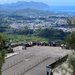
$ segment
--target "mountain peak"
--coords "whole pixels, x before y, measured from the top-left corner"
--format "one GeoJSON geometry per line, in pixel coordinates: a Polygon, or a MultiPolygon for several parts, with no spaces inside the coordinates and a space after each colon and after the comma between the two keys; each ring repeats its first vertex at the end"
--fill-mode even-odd
{"type": "Polygon", "coordinates": [[[11,9],[9,10],[15,9],[13,10],[20,9],[24,9],[28,8],[33,9],[46,10],[50,9],[48,8],[50,7],[46,4],[41,2],[36,2],[32,1],[28,2],[24,1],[17,1],[19,2],[8,4],[4,4],[0,6],[0,10],[1,8],[6,10],[11,9]]]}

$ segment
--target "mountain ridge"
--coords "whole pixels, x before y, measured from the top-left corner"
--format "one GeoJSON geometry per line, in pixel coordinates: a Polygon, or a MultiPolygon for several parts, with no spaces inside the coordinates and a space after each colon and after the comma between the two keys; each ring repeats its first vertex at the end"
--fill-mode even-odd
{"type": "Polygon", "coordinates": [[[8,9],[13,10],[24,9],[28,8],[33,9],[46,10],[48,10],[50,8],[47,4],[40,2],[36,2],[30,1],[32,2],[19,1],[19,2],[8,4],[4,4],[0,5],[0,9],[3,10],[10,10],[8,9]]]}
{"type": "Polygon", "coordinates": [[[42,13],[45,13],[42,15],[49,14],[50,13],[53,12],[53,13],[59,13],[60,14],[60,13],[66,13],[67,14],[67,13],[70,13],[71,15],[74,14],[75,15],[74,13],[75,13],[75,7],[74,6],[62,6],[60,7],[60,6],[50,6],[46,4],[41,2],[34,2],[34,1],[31,1],[32,2],[20,1],[15,3],[9,3],[9,4],[0,4],[0,14],[3,14],[4,13],[4,14],[8,14],[9,15],[9,14],[12,14],[13,15],[13,12],[15,14],[14,12],[16,12],[19,13],[19,15],[22,15],[22,13],[25,14],[25,13],[28,14],[27,11],[29,10],[30,13],[29,13],[31,15],[31,13],[34,15],[34,14],[38,14],[40,16],[39,14],[40,14],[41,11],[41,15],[42,13]],[[23,12],[20,14],[21,11],[23,12]],[[32,10],[33,10],[33,13],[32,10]],[[38,11],[36,12],[36,11],[38,11]],[[27,10],[28,9],[28,10],[27,10]],[[30,10],[29,9],[30,9],[30,10]],[[30,11],[31,10],[31,11],[30,11]]]}

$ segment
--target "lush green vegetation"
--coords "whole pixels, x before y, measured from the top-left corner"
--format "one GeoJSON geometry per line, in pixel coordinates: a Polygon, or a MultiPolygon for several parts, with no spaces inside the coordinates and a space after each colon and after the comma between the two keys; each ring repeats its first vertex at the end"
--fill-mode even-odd
{"type": "Polygon", "coordinates": [[[52,29],[42,29],[34,30],[36,31],[29,29],[26,28],[22,29],[15,30],[11,33],[13,34],[9,36],[12,40],[15,39],[15,41],[24,41],[22,40],[28,41],[32,41],[30,40],[35,41],[39,41],[37,40],[41,41],[44,39],[42,38],[44,38],[48,40],[64,40],[65,38],[69,33],[67,32],[63,32],[62,30],[52,29]]]}
{"type": "Polygon", "coordinates": [[[73,32],[67,37],[66,42],[66,44],[71,48],[74,50],[74,51],[70,57],[69,58],[69,66],[73,71],[71,75],[75,75],[75,32],[73,32]]]}
{"type": "Polygon", "coordinates": [[[73,32],[67,37],[66,42],[68,45],[70,47],[75,50],[75,32],[73,32]]]}
{"type": "Polygon", "coordinates": [[[64,40],[65,38],[69,33],[67,32],[63,32],[62,30],[52,29],[44,29],[40,30],[35,31],[34,35],[35,34],[37,36],[43,37],[48,39],[51,40],[64,40]]]}
{"type": "Polygon", "coordinates": [[[11,30],[13,31],[8,34],[5,35],[8,37],[8,41],[10,38],[13,42],[26,41],[43,41],[47,42],[48,40],[52,40],[50,41],[55,40],[53,41],[58,40],[64,40],[65,38],[69,33],[67,32],[63,32],[62,30],[52,29],[44,29],[32,30],[26,27],[22,29],[20,29],[16,30],[18,29],[11,30]]]}
{"type": "Polygon", "coordinates": [[[0,51],[4,49],[6,41],[6,36],[5,38],[4,34],[0,33],[0,51]]]}
{"type": "Polygon", "coordinates": [[[7,34],[8,39],[12,40],[12,42],[16,42],[23,41],[23,42],[26,41],[24,42],[33,41],[39,41],[37,42],[42,41],[47,42],[47,39],[46,38],[42,38],[37,36],[33,36],[29,35],[30,36],[24,35],[17,35],[7,34]]]}
{"type": "Polygon", "coordinates": [[[75,75],[75,51],[71,56],[70,54],[69,61],[69,69],[70,67],[72,71],[71,75],[75,75]]]}
{"type": "MultiPolygon", "coordinates": [[[[66,39],[66,43],[70,48],[74,50],[74,51],[70,57],[69,58],[69,66],[72,70],[72,74],[70,75],[75,75],[75,32],[71,32],[71,33],[66,39]]],[[[68,24],[69,28],[75,27],[75,19],[72,18],[68,18],[68,24]]]]}
{"type": "Polygon", "coordinates": [[[0,33],[0,75],[1,75],[1,71],[3,63],[4,63],[5,57],[5,47],[4,49],[6,40],[4,36],[4,35],[0,33]]]}

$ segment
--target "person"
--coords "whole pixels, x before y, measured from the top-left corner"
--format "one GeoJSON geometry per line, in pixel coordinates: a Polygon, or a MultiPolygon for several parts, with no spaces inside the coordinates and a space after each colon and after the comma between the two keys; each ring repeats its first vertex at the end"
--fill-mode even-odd
{"type": "Polygon", "coordinates": [[[23,45],[22,49],[25,50],[26,50],[26,45],[23,45]]]}
{"type": "Polygon", "coordinates": [[[25,46],[25,51],[27,48],[25,44],[25,46]]]}
{"type": "Polygon", "coordinates": [[[64,44],[61,44],[61,48],[63,49],[64,48],[64,44]]]}
{"type": "Polygon", "coordinates": [[[52,71],[50,75],[53,75],[53,73],[52,71]]]}

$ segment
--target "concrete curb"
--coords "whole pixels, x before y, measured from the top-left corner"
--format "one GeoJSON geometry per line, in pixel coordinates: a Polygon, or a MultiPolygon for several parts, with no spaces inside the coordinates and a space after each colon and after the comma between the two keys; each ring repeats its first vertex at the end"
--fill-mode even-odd
{"type": "Polygon", "coordinates": [[[8,55],[4,58],[7,59],[16,55],[20,53],[13,53],[8,55]]]}

